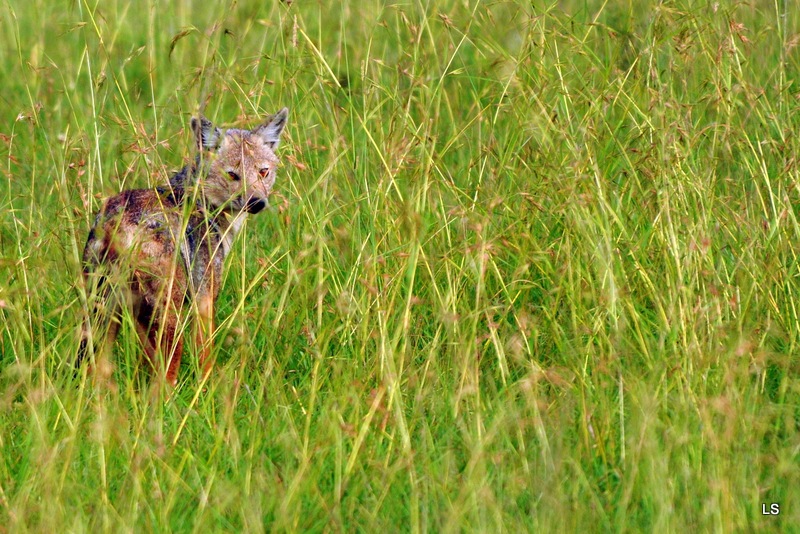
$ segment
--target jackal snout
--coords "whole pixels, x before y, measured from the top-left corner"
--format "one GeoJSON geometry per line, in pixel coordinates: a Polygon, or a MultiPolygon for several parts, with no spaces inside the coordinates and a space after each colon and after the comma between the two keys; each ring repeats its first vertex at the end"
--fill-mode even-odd
{"type": "Polygon", "coordinates": [[[257,213],[261,211],[266,207],[266,203],[265,199],[252,197],[247,200],[245,208],[249,213],[257,213]]]}

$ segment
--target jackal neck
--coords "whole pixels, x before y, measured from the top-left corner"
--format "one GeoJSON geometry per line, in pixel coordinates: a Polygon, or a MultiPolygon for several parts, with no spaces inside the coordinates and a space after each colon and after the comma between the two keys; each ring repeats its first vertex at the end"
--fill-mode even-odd
{"type": "Polygon", "coordinates": [[[193,164],[186,165],[171,177],[167,185],[158,188],[159,193],[176,206],[184,206],[188,202],[193,202],[192,211],[207,221],[209,227],[219,238],[223,256],[226,257],[233,245],[236,236],[239,232],[248,214],[244,210],[232,211],[213,205],[203,193],[202,187],[198,187],[198,182],[203,179],[204,170],[207,173],[207,166],[205,170],[199,155],[193,164]]]}
{"type": "Polygon", "coordinates": [[[216,223],[220,231],[221,245],[223,253],[223,257],[226,257],[232,248],[235,239],[248,215],[244,210],[237,213],[227,212],[219,213],[215,218],[216,223]]]}
{"type": "Polygon", "coordinates": [[[198,187],[203,178],[206,178],[209,170],[208,162],[202,161],[200,156],[198,155],[193,163],[185,166],[171,177],[166,188],[170,191],[173,200],[176,205],[180,205],[184,204],[187,197],[195,201],[198,208],[211,213],[219,211],[221,207],[212,204],[203,194],[202,187],[198,187]]]}

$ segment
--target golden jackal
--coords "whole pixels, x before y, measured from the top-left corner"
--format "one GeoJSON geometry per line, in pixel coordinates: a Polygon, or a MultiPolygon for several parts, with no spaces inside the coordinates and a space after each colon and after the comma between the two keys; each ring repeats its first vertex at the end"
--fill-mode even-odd
{"type": "Polygon", "coordinates": [[[89,300],[94,302],[92,314],[85,320],[76,368],[90,351],[106,356],[118,332],[123,306],[131,310],[150,365],[157,369],[163,364],[168,384],[175,385],[183,349],[181,317],[187,317],[184,311],[190,307],[190,315],[195,316],[195,334],[203,377],[207,377],[212,365],[210,358],[214,303],[219,293],[224,260],[247,214],[262,211],[272,190],[278,161],[275,153],[288,118],[288,109],[283,109],[253,130],[229,129],[223,132],[202,116],[191,120],[198,155],[194,163],[186,166],[171,178],[169,184],[158,188],[123,191],[104,202],[89,233],[83,256],[84,272],[89,300]]]}

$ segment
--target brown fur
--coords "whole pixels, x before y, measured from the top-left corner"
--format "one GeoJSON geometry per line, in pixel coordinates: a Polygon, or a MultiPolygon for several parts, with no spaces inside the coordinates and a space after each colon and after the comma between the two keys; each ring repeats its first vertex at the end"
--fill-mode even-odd
{"type": "Polygon", "coordinates": [[[182,334],[185,317],[195,317],[195,336],[203,377],[207,377],[213,364],[210,359],[214,304],[219,292],[224,260],[247,213],[256,213],[264,207],[273,187],[278,160],[275,154],[289,112],[285,108],[254,130],[231,129],[223,132],[204,118],[191,119],[198,155],[195,165],[186,166],[170,180],[170,184],[153,190],[145,189],[124,191],[104,202],[89,234],[83,256],[87,295],[94,304],[92,313],[85,323],[76,367],[93,351],[96,360],[107,355],[117,334],[122,309],[127,307],[132,312],[149,364],[156,369],[162,368],[168,383],[175,385],[183,349],[182,334]]]}

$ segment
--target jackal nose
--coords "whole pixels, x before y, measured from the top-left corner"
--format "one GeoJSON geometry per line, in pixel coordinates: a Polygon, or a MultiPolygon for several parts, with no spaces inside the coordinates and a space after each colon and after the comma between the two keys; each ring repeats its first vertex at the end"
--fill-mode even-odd
{"type": "Polygon", "coordinates": [[[246,211],[254,214],[259,212],[263,210],[266,206],[266,202],[262,199],[254,198],[249,198],[245,206],[246,211]]]}

